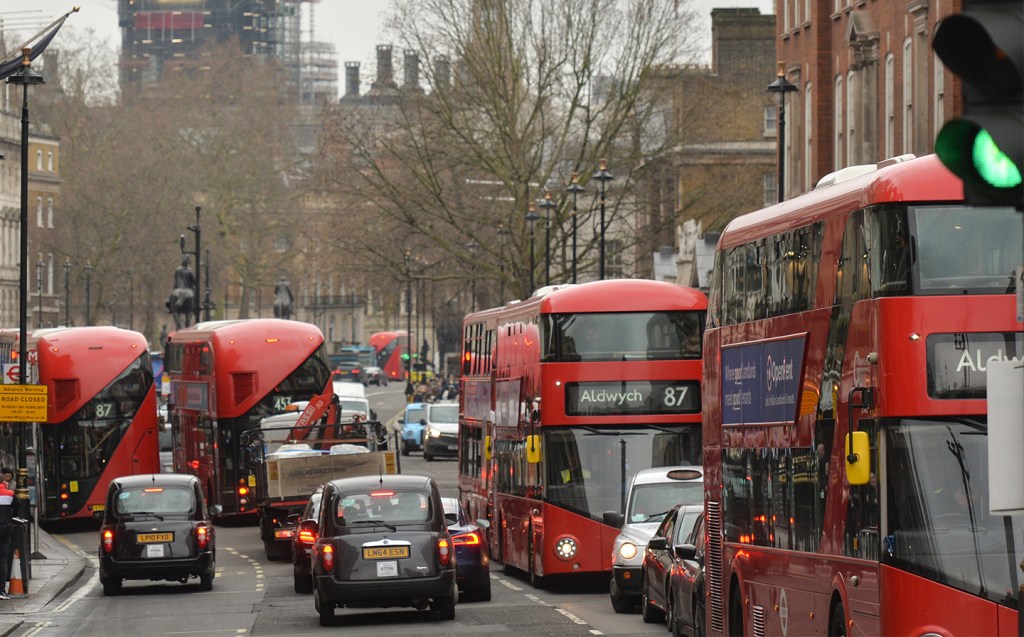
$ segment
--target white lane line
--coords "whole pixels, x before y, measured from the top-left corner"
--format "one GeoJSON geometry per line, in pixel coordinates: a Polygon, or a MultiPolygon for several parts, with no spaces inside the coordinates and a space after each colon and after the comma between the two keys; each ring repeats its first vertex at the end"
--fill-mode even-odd
{"type": "Polygon", "coordinates": [[[588,623],[568,611],[558,607],[555,607],[555,610],[564,616],[574,623],[578,625],[588,625],[588,623]]]}
{"type": "Polygon", "coordinates": [[[80,586],[69,598],[57,607],[55,608],[53,612],[62,612],[81,599],[90,593],[93,587],[98,583],[99,579],[98,571],[94,571],[93,574],[86,583],[87,585],[80,586]]]}

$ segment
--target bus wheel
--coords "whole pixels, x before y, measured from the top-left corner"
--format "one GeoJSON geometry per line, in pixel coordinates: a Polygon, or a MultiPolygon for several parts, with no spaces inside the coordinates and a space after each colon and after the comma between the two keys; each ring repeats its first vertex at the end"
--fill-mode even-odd
{"type": "Polygon", "coordinates": [[[846,637],[846,621],[842,603],[838,602],[833,611],[829,625],[829,637],[846,637]]]}
{"type": "Polygon", "coordinates": [[[744,637],[743,612],[740,598],[739,586],[733,585],[730,590],[729,615],[728,613],[729,627],[729,633],[730,637],[744,637]]]}
{"type": "Polygon", "coordinates": [[[532,539],[533,534],[531,528],[530,533],[530,541],[528,547],[528,573],[531,586],[536,589],[542,589],[544,584],[544,577],[537,575],[536,570],[536,559],[534,545],[532,539]]]}

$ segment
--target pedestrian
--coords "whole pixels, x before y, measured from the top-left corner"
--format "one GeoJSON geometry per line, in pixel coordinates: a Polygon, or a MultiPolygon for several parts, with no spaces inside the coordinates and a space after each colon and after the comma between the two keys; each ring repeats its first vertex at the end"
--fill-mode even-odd
{"type": "Polygon", "coordinates": [[[14,492],[4,483],[0,488],[0,583],[0,601],[9,599],[6,589],[10,571],[8,564],[11,551],[11,541],[15,531],[14,516],[14,492]]]}
{"type": "Polygon", "coordinates": [[[14,470],[8,467],[3,467],[0,471],[3,477],[3,481],[7,487],[12,489],[16,486],[14,480],[14,470]]]}

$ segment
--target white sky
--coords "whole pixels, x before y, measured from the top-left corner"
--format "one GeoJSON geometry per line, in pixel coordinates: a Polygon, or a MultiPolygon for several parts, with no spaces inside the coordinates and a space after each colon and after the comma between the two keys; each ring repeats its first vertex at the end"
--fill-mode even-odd
{"type": "MultiPolygon", "coordinates": [[[[375,68],[375,47],[379,44],[389,43],[381,32],[382,20],[392,0],[322,0],[303,4],[304,11],[313,10],[317,40],[333,42],[338,53],[339,69],[339,93],[344,91],[344,61],[358,61],[362,63],[361,80],[371,80],[371,69],[375,68]]],[[[18,31],[37,30],[78,3],[80,11],[69,18],[64,27],[74,26],[83,31],[90,27],[110,42],[111,48],[118,47],[120,38],[117,23],[117,0],[0,0],[0,26],[18,31]]],[[[757,7],[762,14],[774,13],[773,0],[693,0],[704,22],[702,30],[709,43],[710,33],[710,12],[713,7],[757,7]]],[[[67,37],[63,28],[56,41],[59,46],[60,37],[67,37]]],[[[304,21],[303,28],[309,29],[308,21],[304,21]]]]}

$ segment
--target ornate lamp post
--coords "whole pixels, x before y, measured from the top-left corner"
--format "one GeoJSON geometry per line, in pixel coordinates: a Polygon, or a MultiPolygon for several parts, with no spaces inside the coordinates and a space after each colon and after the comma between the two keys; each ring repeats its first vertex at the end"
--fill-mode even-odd
{"type": "Polygon", "coordinates": [[[535,222],[541,217],[537,213],[533,201],[529,203],[528,211],[525,216],[525,220],[529,223],[530,231],[530,294],[532,294],[535,288],[535,222]]]}
{"type": "Polygon", "coordinates": [[[550,272],[551,250],[550,240],[551,218],[551,213],[552,209],[558,206],[552,199],[550,190],[545,190],[544,196],[539,205],[545,209],[546,228],[545,229],[545,285],[550,286],[550,272]]]}
{"type": "Polygon", "coordinates": [[[91,274],[93,267],[88,260],[84,267],[86,278],[85,314],[85,323],[87,326],[91,325],[90,313],[91,305],[91,274]]]}
{"type": "Polygon", "coordinates": [[[65,297],[65,319],[64,323],[66,327],[71,325],[70,318],[70,297],[69,276],[72,265],[69,258],[66,258],[64,266],[64,271],[65,275],[64,279],[65,297]]]}
{"type": "Polygon", "coordinates": [[[579,172],[573,172],[570,184],[566,189],[566,192],[572,193],[572,284],[577,283],[577,195],[585,190],[579,183],[579,172]]]}
{"type": "Polygon", "coordinates": [[[768,85],[767,90],[775,95],[778,108],[777,136],[778,140],[778,202],[785,201],[785,181],[784,177],[785,157],[785,102],[787,93],[796,91],[798,87],[786,80],[784,73],[784,62],[779,61],[776,79],[768,85]]]}
{"type": "Polygon", "coordinates": [[[593,174],[592,179],[599,181],[600,185],[599,198],[600,215],[599,222],[600,226],[599,231],[599,280],[604,280],[605,276],[605,235],[606,183],[614,178],[607,170],[607,160],[603,158],[599,160],[599,169],[593,174]]]}

